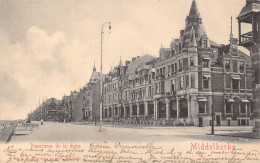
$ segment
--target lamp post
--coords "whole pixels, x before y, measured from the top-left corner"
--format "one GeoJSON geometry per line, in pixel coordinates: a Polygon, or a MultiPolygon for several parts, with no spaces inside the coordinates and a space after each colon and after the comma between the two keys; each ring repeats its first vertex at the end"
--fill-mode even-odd
{"type": "MultiPolygon", "coordinates": [[[[212,114],[211,129],[211,134],[214,135],[214,117],[213,102],[213,96],[212,81],[212,70],[213,64],[211,64],[210,69],[211,83],[210,82],[212,94],[211,104],[212,114]]],[[[213,53],[211,56],[211,63],[213,58],[213,53]]]]}
{"type": "Polygon", "coordinates": [[[103,24],[101,30],[101,67],[100,71],[101,75],[100,82],[100,127],[99,132],[103,131],[102,130],[102,120],[103,104],[103,81],[102,66],[102,56],[103,48],[102,50],[103,46],[103,33],[104,33],[103,29],[104,25],[109,24],[109,34],[111,31],[111,23],[109,22],[107,22],[103,24]]]}

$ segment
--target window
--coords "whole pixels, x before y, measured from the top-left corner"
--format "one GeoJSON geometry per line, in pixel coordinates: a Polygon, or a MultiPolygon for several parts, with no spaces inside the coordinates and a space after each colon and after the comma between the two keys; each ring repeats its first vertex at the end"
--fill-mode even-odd
{"type": "Polygon", "coordinates": [[[156,73],[152,72],[152,79],[155,79],[155,74],[156,73]]]}
{"type": "Polygon", "coordinates": [[[209,78],[204,76],[203,77],[203,88],[205,89],[209,89],[209,78]]]}
{"type": "Polygon", "coordinates": [[[175,73],[174,64],[172,64],[171,67],[171,72],[174,73],[175,73]]]}
{"type": "Polygon", "coordinates": [[[225,60],[225,67],[226,69],[230,69],[230,60],[225,60]]]}
{"type": "Polygon", "coordinates": [[[199,113],[206,113],[206,102],[204,100],[203,102],[199,102],[199,113]]]}
{"type": "Polygon", "coordinates": [[[157,69],[156,72],[156,79],[160,74],[159,73],[159,69],[157,69]]]}
{"type": "Polygon", "coordinates": [[[171,65],[168,65],[168,76],[172,75],[171,74],[171,65]]]}
{"type": "Polygon", "coordinates": [[[202,18],[198,18],[198,23],[201,24],[202,24],[202,18]]]}
{"type": "Polygon", "coordinates": [[[152,95],[152,86],[149,86],[148,91],[148,97],[151,97],[152,95]]]}
{"type": "Polygon", "coordinates": [[[179,72],[183,71],[182,70],[183,64],[182,60],[179,60],[179,72]]]}
{"type": "Polygon", "coordinates": [[[161,88],[160,93],[164,93],[164,82],[161,82],[161,88]]]}
{"type": "Polygon", "coordinates": [[[240,60],[239,65],[240,72],[244,72],[244,63],[245,62],[241,61],[240,60]]]}
{"type": "Polygon", "coordinates": [[[241,103],[240,108],[240,113],[246,113],[246,103],[241,103]]]}
{"type": "Polygon", "coordinates": [[[165,67],[163,67],[162,71],[163,79],[165,76],[165,67]]]}
{"type": "Polygon", "coordinates": [[[209,60],[208,59],[204,59],[202,60],[203,66],[204,67],[209,67],[209,60]]]}
{"type": "Polygon", "coordinates": [[[186,84],[185,82],[186,88],[189,88],[189,75],[186,75],[186,84]]]}
{"type": "Polygon", "coordinates": [[[239,89],[239,80],[233,79],[232,80],[232,89],[239,89]]]}
{"type": "Polygon", "coordinates": [[[155,87],[156,91],[156,94],[159,94],[160,90],[160,83],[156,83],[156,89],[155,87]]]}
{"type": "Polygon", "coordinates": [[[191,82],[191,88],[195,88],[195,81],[194,76],[191,76],[191,80],[190,78],[191,82]]]}
{"type": "Polygon", "coordinates": [[[183,89],[184,83],[184,77],[183,76],[179,78],[180,88],[181,89],[183,89]]]}
{"type": "Polygon", "coordinates": [[[179,44],[179,53],[181,53],[181,49],[182,49],[181,45],[181,41],[179,44]]]}
{"type": "Polygon", "coordinates": [[[175,72],[176,74],[178,70],[177,66],[177,63],[175,63],[175,72]]]}
{"type": "Polygon", "coordinates": [[[173,91],[174,93],[175,89],[175,80],[172,80],[171,83],[171,91],[173,91]]]}
{"type": "Polygon", "coordinates": [[[232,113],[232,103],[226,103],[226,113],[232,113]]]}
{"type": "Polygon", "coordinates": [[[194,66],[194,57],[190,57],[190,66],[194,66]]]}
{"type": "Polygon", "coordinates": [[[208,41],[207,40],[203,40],[203,48],[208,48],[208,41]]]}

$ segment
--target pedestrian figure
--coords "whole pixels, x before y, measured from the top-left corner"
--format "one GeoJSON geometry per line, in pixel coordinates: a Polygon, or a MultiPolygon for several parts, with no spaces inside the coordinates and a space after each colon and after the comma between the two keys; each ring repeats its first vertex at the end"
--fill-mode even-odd
{"type": "Polygon", "coordinates": [[[43,125],[43,119],[41,119],[41,125],[43,125]]]}

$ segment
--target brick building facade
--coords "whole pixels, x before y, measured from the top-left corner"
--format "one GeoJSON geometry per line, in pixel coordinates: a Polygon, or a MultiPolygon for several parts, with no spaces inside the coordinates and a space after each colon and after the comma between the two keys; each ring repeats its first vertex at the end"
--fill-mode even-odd
{"type": "Polygon", "coordinates": [[[214,115],[214,121],[216,125],[251,125],[251,120],[252,78],[251,63],[248,56],[237,49],[237,39],[230,35],[230,45],[219,45],[209,39],[205,31],[201,17],[195,1],[193,1],[189,14],[186,19],[185,29],[180,31],[180,37],[172,41],[169,48],[161,47],[158,58],[154,59],[152,56],[146,55],[132,59],[132,63],[127,62],[125,66],[121,64],[113,69],[109,74],[109,78],[104,85],[104,118],[108,120],[129,120],[144,121],[151,120],[156,123],[159,121],[165,124],[176,124],[202,126],[211,124],[212,111],[214,115]]]}

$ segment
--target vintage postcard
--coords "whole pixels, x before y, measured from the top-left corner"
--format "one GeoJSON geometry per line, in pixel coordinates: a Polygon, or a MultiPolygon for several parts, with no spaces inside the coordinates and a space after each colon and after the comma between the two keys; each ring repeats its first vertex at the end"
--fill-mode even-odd
{"type": "Polygon", "coordinates": [[[260,36],[260,0],[58,0],[0,0],[0,154],[0,163],[60,162],[131,163],[165,163],[182,162],[215,163],[260,162],[260,36]]]}

